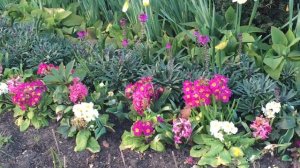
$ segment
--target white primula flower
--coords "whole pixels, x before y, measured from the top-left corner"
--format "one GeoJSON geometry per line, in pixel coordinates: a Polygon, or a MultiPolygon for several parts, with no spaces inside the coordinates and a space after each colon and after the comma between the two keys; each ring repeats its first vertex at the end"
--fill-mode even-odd
{"type": "Polygon", "coordinates": [[[238,132],[238,128],[234,126],[235,125],[231,122],[225,121],[221,122],[216,120],[214,120],[210,122],[210,131],[211,135],[218,139],[222,141],[224,140],[224,133],[228,135],[236,134],[238,132]]]}
{"type": "Polygon", "coordinates": [[[93,103],[89,103],[83,102],[84,103],[77,104],[73,106],[73,110],[75,118],[81,118],[85,120],[87,122],[89,122],[95,120],[99,115],[98,111],[96,111],[98,110],[93,108],[94,104],[93,103]]]}
{"type": "Polygon", "coordinates": [[[267,102],[266,107],[262,107],[262,110],[264,114],[267,118],[275,118],[275,114],[280,112],[281,108],[281,104],[277,102],[273,101],[268,103],[267,102]]]}
{"type": "Polygon", "coordinates": [[[0,83],[0,95],[7,94],[9,90],[8,89],[8,85],[5,83],[0,83]]]}
{"type": "Polygon", "coordinates": [[[237,2],[239,4],[243,4],[247,2],[247,0],[232,0],[232,2],[237,2]]]}

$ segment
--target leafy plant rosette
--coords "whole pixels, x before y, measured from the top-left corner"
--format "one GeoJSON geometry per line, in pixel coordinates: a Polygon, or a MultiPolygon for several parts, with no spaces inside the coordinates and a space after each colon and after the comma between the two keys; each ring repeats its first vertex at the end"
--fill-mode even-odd
{"type": "Polygon", "coordinates": [[[127,98],[132,100],[132,110],[130,113],[130,118],[135,121],[131,128],[131,132],[125,131],[122,136],[122,142],[120,146],[121,150],[129,149],[138,151],[143,152],[150,148],[156,151],[161,152],[165,151],[165,144],[172,144],[173,140],[172,139],[172,126],[168,122],[172,119],[163,118],[168,114],[162,115],[164,114],[159,114],[164,111],[168,112],[172,110],[169,106],[161,107],[167,99],[170,92],[169,90],[165,90],[162,88],[153,84],[152,81],[152,77],[142,77],[140,80],[132,84],[127,85],[125,91],[125,95],[127,98]]]}
{"type": "Polygon", "coordinates": [[[26,131],[29,127],[31,125],[38,129],[48,125],[48,120],[52,115],[52,111],[48,108],[52,101],[50,95],[46,86],[44,82],[34,75],[32,70],[27,70],[23,71],[21,65],[20,69],[16,68],[11,68],[13,69],[6,68],[3,75],[7,79],[5,83],[1,83],[3,93],[8,93],[9,97],[6,97],[4,103],[6,107],[5,109],[12,108],[14,113],[13,115],[16,119],[15,123],[20,127],[20,132],[26,131]]]}
{"type": "Polygon", "coordinates": [[[98,110],[101,109],[99,105],[94,105],[93,100],[88,95],[88,90],[87,86],[83,84],[80,80],[84,78],[85,72],[78,69],[74,70],[74,60],[65,66],[62,64],[58,67],[51,64],[41,63],[38,68],[38,74],[45,77],[43,79],[51,92],[51,96],[53,100],[53,104],[51,104],[51,108],[56,114],[56,118],[58,122],[60,119],[60,125],[57,131],[62,134],[64,138],[71,137],[76,137],[76,146],[74,150],[77,152],[87,149],[92,152],[95,153],[100,151],[100,146],[97,141],[98,138],[106,132],[106,127],[111,128],[111,124],[108,123],[109,116],[106,114],[100,115],[98,110]]]}
{"type": "MultiPolygon", "coordinates": [[[[174,128],[177,123],[173,123],[174,140],[176,144],[180,144],[183,138],[188,139],[183,135],[188,134],[191,136],[188,138],[196,144],[190,149],[190,156],[196,158],[200,158],[197,164],[201,166],[205,166],[209,165],[214,167],[225,166],[249,167],[248,163],[248,153],[247,153],[256,140],[249,135],[243,132],[238,133],[238,127],[232,122],[236,115],[237,102],[233,100],[232,104],[224,104],[229,102],[232,95],[231,89],[227,85],[229,79],[222,75],[217,74],[212,77],[214,78],[208,79],[203,77],[195,81],[184,81],[183,86],[184,100],[186,105],[185,109],[181,111],[181,118],[178,120],[183,120],[182,118],[193,123],[194,126],[182,131],[178,131],[174,128]]],[[[249,155],[253,155],[249,151],[249,155]]]]}

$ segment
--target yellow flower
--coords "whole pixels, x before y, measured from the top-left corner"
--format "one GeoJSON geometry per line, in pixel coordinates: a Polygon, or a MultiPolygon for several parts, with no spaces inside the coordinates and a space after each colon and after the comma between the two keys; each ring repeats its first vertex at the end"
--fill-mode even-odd
{"type": "Polygon", "coordinates": [[[143,0],[143,6],[145,6],[146,7],[150,5],[150,0],[143,0]]]}
{"type": "Polygon", "coordinates": [[[112,27],[112,25],[113,24],[109,23],[105,31],[108,32],[109,32],[112,27]]]}
{"type": "Polygon", "coordinates": [[[127,11],[129,7],[129,0],[126,0],[123,6],[122,11],[123,12],[127,12],[127,11]]]}
{"type": "Polygon", "coordinates": [[[244,155],[243,150],[242,152],[241,148],[237,147],[231,147],[230,150],[232,156],[236,158],[241,157],[245,156],[244,155]]]}
{"type": "Polygon", "coordinates": [[[228,43],[228,40],[227,40],[220,42],[216,47],[215,45],[215,49],[218,50],[222,50],[226,48],[228,43]]]}

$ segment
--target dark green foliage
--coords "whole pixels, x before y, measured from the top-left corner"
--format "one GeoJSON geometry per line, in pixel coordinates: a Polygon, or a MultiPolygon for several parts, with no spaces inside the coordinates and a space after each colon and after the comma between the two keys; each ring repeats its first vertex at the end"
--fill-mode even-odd
{"type": "Polygon", "coordinates": [[[0,30],[0,52],[3,54],[8,56],[6,62],[8,63],[7,67],[18,67],[22,63],[24,68],[31,68],[37,66],[40,62],[44,62],[53,63],[57,65],[61,62],[68,62],[74,58],[73,48],[73,44],[69,40],[60,38],[52,34],[41,34],[37,35],[32,25],[30,24],[16,24],[12,27],[2,27],[0,30]]]}
{"type": "Polygon", "coordinates": [[[110,87],[116,90],[123,90],[126,85],[127,84],[137,79],[138,77],[138,72],[141,68],[142,64],[142,57],[138,51],[139,50],[122,50],[124,49],[116,50],[111,47],[105,48],[104,55],[100,53],[93,55],[85,57],[79,57],[80,67],[85,67],[88,71],[86,79],[86,84],[91,84],[95,82],[105,81],[109,83],[110,87]]]}
{"type": "Polygon", "coordinates": [[[239,81],[236,82],[236,86],[232,88],[234,95],[241,99],[240,100],[238,108],[238,112],[239,112],[244,116],[250,113],[255,114],[256,114],[260,113],[262,105],[264,105],[270,101],[270,100],[274,99],[275,95],[274,91],[276,87],[276,82],[274,81],[264,74],[259,73],[249,78],[239,81]]]}

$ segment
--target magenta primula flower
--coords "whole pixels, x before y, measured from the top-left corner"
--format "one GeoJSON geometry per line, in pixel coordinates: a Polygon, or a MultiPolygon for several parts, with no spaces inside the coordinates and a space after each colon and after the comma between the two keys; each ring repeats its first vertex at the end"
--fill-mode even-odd
{"type": "Polygon", "coordinates": [[[261,117],[256,117],[256,118],[250,126],[250,128],[252,128],[254,130],[253,135],[254,137],[259,138],[263,140],[267,139],[269,134],[271,133],[272,129],[271,125],[270,124],[268,119],[263,117],[264,116],[259,116],[261,117]]]}
{"type": "Polygon", "coordinates": [[[139,120],[137,121],[133,124],[132,129],[134,136],[149,136],[153,134],[154,130],[153,123],[149,121],[145,121],[139,120]]]}
{"type": "Polygon", "coordinates": [[[20,83],[12,90],[11,90],[10,94],[12,94],[12,102],[17,105],[23,110],[26,110],[27,107],[33,107],[37,105],[40,101],[42,97],[42,95],[46,90],[46,85],[40,80],[36,80],[36,81],[20,83]]]}
{"type": "Polygon", "coordinates": [[[152,82],[152,77],[143,77],[142,79],[133,84],[132,83],[127,85],[125,89],[125,95],[127,98],[132,100],[134,110],[140,115],[143,115],[144,111],[148,108],[150,107],[151,102],[155,99],[157,99],[163,90],[159,86],[157,90],[157,88],[152,82]]]}
{"type": "Polygon", "coordinates": [[[200,34],[198,31],[195,31],[194,35],[196,36],[197,40],[198,43],[202,45],[207,45],[210,41],[210,40],[209,36],[200,34]]]}
{"type": "Polygon", "coordinates": [[[58,69],[58,67],[53,65],[53,64],[40,63],[38,66],[37,74],[40,75],[46,75],[50,73],[52,69],[58,69]]]}
{"type": "Polygon", "coordinates": [[[127,47],[129,43],[128,40],[129,39],[123,39],[122,41],[122,45],[125,49],[127,47]]]}
{"type": "Polygon", "coordinates": [[[77,38],[79,38],[81,40],[85,38],[88,34],[88,32],[86,31],[78,31],[77,34],[77,38]]]}
{"type": "Polygon", "coordinates": [[[143,132],[143,122],[140,120],[137,121],[133,124],[132,129],[134,136],[142,136],[143,132]]]}
{"type": "Polygon", "coordinates": [[[187,139],[191,136],[192,132],[192,128],[191,123],[188,119],[182,118],[180,118],[174,121],[173,122],[173,128],[172,130],[174,134],[174,141],[176,144],[180,144],[182,143],[182,139],[187,139]]]}
{"type": "Polygon", "coordinates": [[[70,101],[74,103],[75,104],[79,102],[83,101],[88,94],[88,90],[86,86],[78,80],[80,79],[78,78],[74,78],[73,80],[73,84],[68,87],[70,93],[69,94],[70,101]]]}
{"type": "Polygon", "coordinates": [[[139,18],[139,21],[143,24],[147,22],[148,18],[148,17],[146,13],[141,13],[143,14],[140,14],[138,18],[139,18]]]}
{"type": "Polygon", "coordinates": [[[193,81],[184,81],[183,86],[183,91],[184,95],[183,98],[187,106],[194,108],[194,107],[203,106],[211,104],[211,97],[213,96],[215,97],[217,101],[221,101],[225,103],[229,101],[232,94],[232,91],[228,88],[227,84],[228,80],[226,77],[217,74],[217,75],[213,76],[215,77],[209,81],[205,79],[204,78],[193,81]]]}

